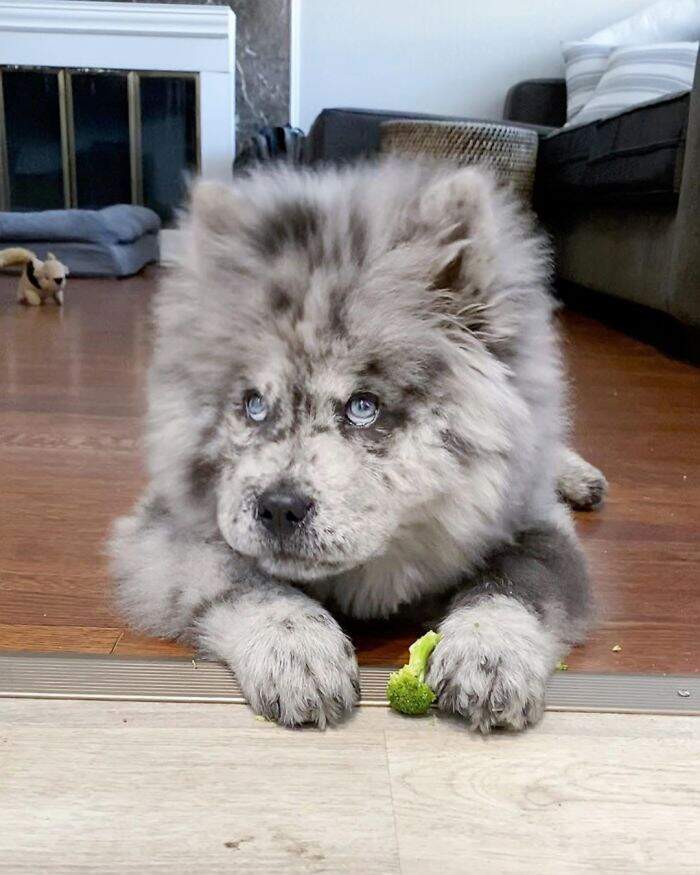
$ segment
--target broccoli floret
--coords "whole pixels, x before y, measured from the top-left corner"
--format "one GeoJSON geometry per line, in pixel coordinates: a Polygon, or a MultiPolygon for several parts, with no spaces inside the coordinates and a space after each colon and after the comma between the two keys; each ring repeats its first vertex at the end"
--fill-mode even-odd
{"type": "Polygon", "coordinates": [[[407,665],[390,676],[387,688],[387,694],[391,707],[398,712],[410,715],[421,715],[426,714],[435,698],[435,694],[427,684],[419,679],[407,665]]]}
{"type": "Polygon", "coordinates": [[[409,648],[409,662],[404,667],[390,675],[387,688],[387,697],[392,708],[402,713],[410,715],[421,715],[427,713],[436,695],[425,682],[425,676],[430,655],[443,636],[431,630],[412,644],[409,648]]]}

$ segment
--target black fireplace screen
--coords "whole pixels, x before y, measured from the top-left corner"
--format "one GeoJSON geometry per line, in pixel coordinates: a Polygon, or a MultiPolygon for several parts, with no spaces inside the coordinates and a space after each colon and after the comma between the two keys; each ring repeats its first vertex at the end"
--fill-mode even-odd
{"type": "Polygon", "coordinates": [[[69,207],[98,208],[116,203],[137,203],[153,208],[168,225],[182,200],[187,176],[199,170],[198,75],[125,71],[0,67],[0,210],[29,211],[69,207]]]}

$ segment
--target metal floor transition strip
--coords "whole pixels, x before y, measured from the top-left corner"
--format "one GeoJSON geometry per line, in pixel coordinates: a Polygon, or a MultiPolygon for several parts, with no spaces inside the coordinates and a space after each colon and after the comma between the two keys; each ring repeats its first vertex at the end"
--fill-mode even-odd
{"type": "MultiPolygon", "coordinates": [[[[225,667],[213,662],[187,660],[130,658],[84,655],[13,653],[0,656],[0,697],[226,703],[245,703],[244,698],[235,679],[225,667]]],[[[547,691],[547,709],[554,710],[700,715],[700,676],[660,675],[600,674],[570,672],[556,674],[550,681],[547,691]]],[[[362,694],[361,705],[386,706],[385,690],[390,668],[362,667],[360,671],[362,694]]]]}

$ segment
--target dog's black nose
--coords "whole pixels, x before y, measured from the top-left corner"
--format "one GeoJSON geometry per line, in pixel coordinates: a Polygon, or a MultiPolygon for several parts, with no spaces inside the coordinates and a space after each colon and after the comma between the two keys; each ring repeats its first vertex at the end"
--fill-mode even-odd
{"type": "Polygon", "coordinates": [[[261,524],[271,532],[280,536],[289,535],[308,517],[313,507],[313,503],[309,497],[293,490],[273,487],[262,494],[258,501],[257,514],[261,524]]]}

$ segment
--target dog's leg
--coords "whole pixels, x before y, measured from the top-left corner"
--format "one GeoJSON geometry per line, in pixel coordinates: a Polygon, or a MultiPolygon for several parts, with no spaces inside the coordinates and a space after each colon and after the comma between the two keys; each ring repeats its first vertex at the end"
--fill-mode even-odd
{"type": "Polygon", "coordinates": [[[542,714],[547,679],[571,644],[584,636],[589,616],[589,594],[585,562],[574,536],[552,525],[523,532],[516,543],[493,555],[471,585],[457,595],[446,618],[439,627],[443,637],[431,659],[428,682],[437,694],[439,708],[465,716],[471,728],[486,732],[498,725],[518,730],[539,720],[542,714]]]}
{"type": "Polygon", "coordinates": [[[359,699],[358,669],[352,645],[331,615],[315,601],[289,585],[270,579],[234,553],[223,541],[209,542],[175,530],[167,513],[153,501],[117,523],[111,545],[113,567],[117,580],[117,598],[123,613],[135,627],[152,634],[190,639],[203,653],[225,662],[234,672],[253,711],[287,725],[314,723],[322,727],[343,717],[359,699]]]}
{"type": "Polygon", "coordinates": [[[557,490],[561,498],[576,510],[594,510],[603,503],[608,487],[607,480],[601,471],[586,461],[576,452],[567,448],[562,448],[559,460],[557,483],[557,490]]]}

